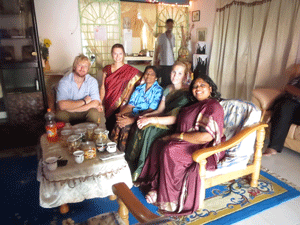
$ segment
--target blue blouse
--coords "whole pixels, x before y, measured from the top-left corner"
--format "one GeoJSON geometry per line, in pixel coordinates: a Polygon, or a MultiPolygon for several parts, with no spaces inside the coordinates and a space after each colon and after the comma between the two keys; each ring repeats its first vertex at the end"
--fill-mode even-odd
{"type": "Polygon", "coordinates": [[[155,81],[153,85],[151,87],[146,93],[145,91],[146,87],[146,83],[143,84],[136,87],[135,90],[132,94],[130,100],[128,104],[134,106],[133,111],[133,115],[136,115],[143,111],[144,111],[150,108],[154,110],[156,110],[158,107],[162,97],[163,92],[163,88],[159,85],[157,81],[155,81]]]}

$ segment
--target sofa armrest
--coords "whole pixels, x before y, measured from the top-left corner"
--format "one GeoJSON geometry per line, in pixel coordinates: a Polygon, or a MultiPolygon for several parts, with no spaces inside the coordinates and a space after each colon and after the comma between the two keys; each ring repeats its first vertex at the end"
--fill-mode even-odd
{"type": "Polygon", "coordinates": [[[211,147],[203,149],[196,150],[192,155],[193,160],[198,163],[201,163],[202,160],[206,160],[208,157],[212,155],[226,150],[238,144],[239,143],[249,135],[254,132],[258,131],[262,129],[264,129],[269,126],[268,125],[264,123],[257,123],[242,130],[230,139],[218,145],[211,147]]]}
{"type": "Polygon", "coordinates": [[[282,92],[281,90],[273,88],[256,88],[258,89],[254,89],[252,93],[252,99],[254,103],[259,106],[261,110],[268,110],[273,102],[282,92]]]}

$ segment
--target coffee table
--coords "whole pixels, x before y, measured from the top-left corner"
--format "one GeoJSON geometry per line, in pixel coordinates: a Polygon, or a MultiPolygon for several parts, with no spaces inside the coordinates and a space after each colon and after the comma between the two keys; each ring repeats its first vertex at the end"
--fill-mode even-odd
{"type": "MultiPolygon", "coordinates": [[[[40,206],[44,208],[64,207],[65,209],[67,203],[76,203],[84,201],[85,199],[100,198],[104,198],[109,196],[112,201],[116,199],[112,190],[112,185],[123,182],[130,188],[133,186],[130,169],[123,155],[119,157],[106,160],[101,160],[99,157],[101,153],[97,152],[96,158],[92,159],[85,159],[83,163],[79,164],[76,163],[74,157],[67,152],[67,148],[62,146],[60,142],[52,143],[48,143],[46,134],[41,136],[40,142],[42,153],[38,168],[38,180],[40,183],[40,191],[39,195],[40,199],[40,206]],[[48,170],[43,164],[42,161],[51,156],[60,156],[68,161],[67,166],[59,167],[53,171],[48,170]]],[[[119,208],[118,212],[127,225],[128,223],[128,210],[121,200],[118,198],[119,208]]]]}

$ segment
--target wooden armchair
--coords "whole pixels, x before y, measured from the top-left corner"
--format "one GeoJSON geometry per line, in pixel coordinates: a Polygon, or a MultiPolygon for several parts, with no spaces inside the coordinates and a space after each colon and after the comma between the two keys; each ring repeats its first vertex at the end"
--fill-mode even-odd
{"type": "Polygon", "coordinates": [[[203,208],[205,196],[205,189],[212,187],[219,184],[251,174],[251,187],[257,187],[261,166],[262,148],[264,144],[265,134],[265,128],[269,125],[259,122],[261,113],[259,109],[256,108],[254,104],[237,100],[227,100],[223,105],[225,116],[224,126],[226,131],[229,128],[225,126],[231,126],[231,135],[229,134],[227,140],[219,145],[205,149],[201,149],[195,152],[192,157],[195,162],[199,163],[200,167],[199,171],[200,175],[201,183],[200,198],[199,209],[203,208]],[[210,156],[221,151],[226,151],[225,162],[228,158],[229,162],[222,166],[222,161],[216,170],[217,171],[206,171],[206,159],[210,156]],[[244,159],[240,162],[238,161],[232,162],[235,160],[233,156],[235,154],[244,159]],[[241,148],[246,148],[245,153],[240,154],[239,152],[241,148]],[[236,123],[232,123],[228,117],[233,117],[236,123]],[[252,153],[254,158],[250,164],[249,163],[252,153]],[[247,139],[248,139],[246,143],[241,143],[247,139]],[[230,152],[233,148],[234,154],[230,152]],[[240,120],[236,118],[240,116],[240,120]],[[251,141],[253,144],[249,144],[251,141]]]}
{"type": "MultiPolygon", "coordinates": [[[[119,205],[125,204],[125,205],[132,214],[139,222],[139,224],[144,225],[157,224],[163,224],[167,225],[175,224],[173,219],[169,217],[159,216],[153,213],[143,205],[127,186],[125,183],[120,183],[113,185],[113,191],[115,195],[116,195],[118,199],[119,205]]],[[[124,212],[118,212],[121,214],[128,214],[128,212],[122,213],[124,212]]]]}

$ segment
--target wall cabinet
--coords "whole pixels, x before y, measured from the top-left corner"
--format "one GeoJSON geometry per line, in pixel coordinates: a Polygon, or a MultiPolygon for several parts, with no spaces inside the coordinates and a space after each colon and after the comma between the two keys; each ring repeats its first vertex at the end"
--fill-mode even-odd
{"type": "Polygon", "coordinates": [[[20,142],[28,141],[28,139],[38,139],[37,134],[44,131],[44,120],[43,116],[47,107],[47,101],[41,57],[39,53],[39,41],[33,0],[13,0],[11,1],[0,1],[0,122],[2,135],[11,137],[12,135],[21,133],[25,140],[20,140],[20,142]],[[32,129],[33,133],[29,133],[32,129]]]}

